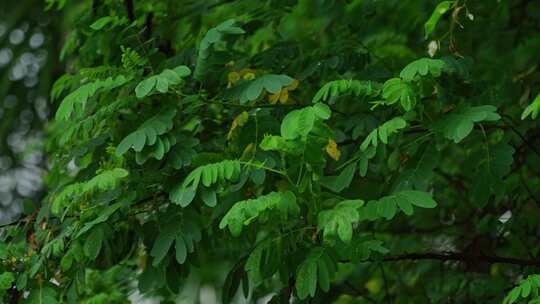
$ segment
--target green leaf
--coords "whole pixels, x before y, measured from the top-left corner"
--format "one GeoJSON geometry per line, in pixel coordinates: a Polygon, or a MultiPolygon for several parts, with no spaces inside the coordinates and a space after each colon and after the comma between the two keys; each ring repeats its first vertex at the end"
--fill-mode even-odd
{"type": "Polygon", "coordinates": [[[6,271],[1,274],[0,275],[0,294],[2,294],[2,292],[12,287],[12,283],[15,281],[15,277],[13,273],[8,271],[6,271]]]}
{"type": "Polygon", "coordinates": [[[146,121],[135,131],[126,136],[118,145],[116,149],[116,155],[121,156],[130,149],[132,149],[137,152],[141,152],[145,145],[153,145],[157,142],[157,137],[164,134],[173,128],[173,119],[176,114],[176,110],[167,109],[150,118],[146,121]]]}
{"type": "Polygon", "coordinates": [[[323,291],[328,291],[330,288],[330,284],[337,270],[336,262],[328,253],[326,249],[321,247],[314,247],[309,253],[306,258],[298,267],[296,273],[296,280],[295,285],[298,298],[302,300],[309,296],[312,297],[316,296],[317,282],[323,291]]]}
{"type": "Polygon", "coordinates": [[[57,291],[48,283],[43,283],[32,287],[27,297],[23,303],[32,304],[55,304],[59,303],[57,299],[58,295],[57,291]]]}
{"type": "Polygon", "coordinates": [[[412,215],[413,213],[413,207],[411,201],[404,199],[400,200],[397,200],[397,204],[400,209],[408,216],[412,215]]]}
{"type": "Polygon", "coordinates": [[[371,256],[374,251],[381,254],[386,254],[390,251],[387,248],[383,247],[383,241],[379,240],[368,240],[367,241],[365,237],[356,239],[351,243],[349,248],[350,252],[351,259],[356,262],[368,260],[371,256]]]}
{"type": "Polygon", "coordinates": [[[381,88],[381,84],[373,81],[347,80],[335,80],[327,83],[315,94],[312,100],[313,103],[317,103],[321,101],[326,101],[332,97],[336,97],[341,94],[349,93],[355,96],[361,96],[374,97],[379,95],[381,88]]]}
{"type": "Polygon", "coordinates": [[[402,191],[396,194],[396,195],[405,199],[412,204],[419,207],[424,208],[435,208],[438,204],[432,199],[431,195],[425,192],[421,191],[416,191],[410,190],[412,191],[402,191]]]}
{"type": "Polygon", "coordinates": [[[296,155],[301,155],[304,151],[306,145],[299,140],[288,140],[280,136],[269,135],[265,135],[263,139],[260,144],[261,149],[265,151],[279,151],[283,152],[287,154],[296,155]]]}
{"type": "Polygon", "coordinates": [[[528,297],[531,292],[532,286],[531,287],[531,282],[529,280],[525,280],[521,285],[521,296],[524,298],[528,297]]]}
{"type": "Polygon", "coordinates": [[[343,169],[343,171],[337,176],[325,176],[320,178],[320,184],[324,187],[328,188],[334,192],[338,193],[348,187],[353,180],[355,171],[356,163],[352,163],[343,169]]]}
{"type": "Polygon", "coordinates": [[[127,206],[128,200],[127,200],[125,201],[124,201],[112,204],[101,210],[99,216],[95,219],[85,224],[81,230],[79,230],[76,236],[77,237],[81,236],[82,235],[91,229],[95,226],[108,220],[109,217],[122,207],[123,207],[127,206]]]}
{"type": "Polygon", "coordinates": [[[206,73],[209,71],[210,67],[209,56],[210,58],[211,51],[214,45],[223,40],[225,35],[236,35],[245,33],[240,27],[235,26],[235,21],[232,19],[230,19],[220,24],[216,27],[209,30],[200,42],[196,61],[194,74],[194,78],[198,80],[202,80],[206,73]]]}
{"type": "Polygon", "coordinates": [[[247,102],[256,100],[260,97],[264,90],[272,94],[278,93],[282,88],[290,85],[293,83],[294,79],[286,75],[267,74],[259,77],[253,80],[241,83],[230,90],[226,93],[226,97],[231,100],[239,100],[240,104],[246,104],[247,102]]]}
{"type": "Polygon", "coordinates": [[[201,192],[201,197],[203,201],[207,206],[211,207],[215,207],[217,203],[217,201],[216,192],[212,190],[204,188],[201,192]]]}
{"type": "Polygon", "coordinates": [[[289,140],[295,139],[301,137],[306,137],[310,133],[313,128],[315,120],[315,113],[312,107],[307,107],[302,109],[292,111],[287,114],[283,120],[281,126],[281,136],[286,139],[289,140]]]}
{"type": "Polygon", "coordinates": [[[361,200],[346,200],[337,204],[333,209],[322,211],[318,214],[318,230],[323,230],[325,234],[323,234],[325,241],[331,237],[338,236],[344,242],[348,243],[352,238],[352,225],[359,220],[358,209],[365,203],[361,200]]]}
{"type": "Polygon", "coordinates": [[[397,209],[396,202],[393,197],[384,197],[380,199],[379,200],[377,206],[378,210],[378,214],[382,216],[388,220],[392,219],[396,213],[397,209]]]}
{"type": "Polygon", "coordinates": [[[170,199],[173,203],[178,204],[183,207],[185,207],[189,205],[193,200],[196,194],[196,190],[191,187],[184,187],[180,184],[174,188],[170,193],[170,199]]]}
{"type": "Polygon", "coordinates": [[[228,228],[233,236],[238,236],[241,234],[243,226],[248,226],[257,219],[263,216],[268,217],[272,217],[277,220],[286,221],[288,218],[293,217],[299,214],[300,210],[296,202],[296,197],[292,192],[289,191],[285,192],[272,192],[266,195],[260,196],[254,199],[250,199],[237,202],[232,207],[224,216],[219,225],[220,229],[228,228]]]}
{"type": "Polygon", "coordinates": [[[84,84],[69,94],[63,99],[58,108],[55,117],[57,120],[68,121],[73,116],[79,118],[83,116],[87,101],[96,94],[110,91],[125,84],[129,79],[122,75],[120,75],[114,78],[110,77],[104,80],[96,80],[96,81],[84,84]]]}
{"type": "Polygon", "coordinates": [[[152,263],[154,267],[155,266],[156,266],[163,260],[172,244],[175,239],[174,235],[170,233],[164,232],[166,233],[160,233],[155,242],[150,253],[150,255],[154,258],[152,263]]]}
{"type": "Polygon", "coordinates": [[[51,205],[51,211],[55,214],[59,214],[61,209],[66,206],[70,206],[86,195],[90,195],[96,193],[105,192],[117,188],[122,180],[128,176],[128,171],[122,168],[115,168],[111,170],[104,170],[102,171],[91,179],[85,182],[71,184],[63,188],[61,192],[55,195],[51,205]]]}
{"type": "Polygon", "coordinates": [[[522,121],[523,120],[527,118],[529,116],[531,116],[532,119],[536,119],[538,116],[539,111],[540,113],[540,94],[538,94],[535,98],[533,102],[526,107],[521,116],[522,121]]]}
{"type": "MultiPolygon", "coordinates": [[[[175,186],[170,193],[169,197],[171,201],[184,207],[188,206],[191,203],[195,196],[201,179],[204,187],[209,187],[215,184],[236,180],[239,176],[241,172],[241,163],[236,160],[226,160],[221,162],[204,165],[197,168],[188,175],[183,182],[175,186]]],[[[208,199],[207,203],[214,204],[213,197],[206,196],[202,199],[208,199]]]]}
{"type": "Polygon", "coordinates": [[[104,27],[110,24],[112,28],[113,27],[123,24],[127,21],[125,18],[121,18],[117,16],[105,16],[98,19],[90,25],[90,28],[96,31],[102,30],[104,27]]]}
{"type": "Polygon", "coordinates": [[[434,77],[440,77],[441,73],[445,68],[445,61],[438,59],[422,58],[408,64],[405,68],[401,71],[400,76],[403,80],[407,81],[411,81],[415,80],[419,76],[426,76],[429,74],[434,77]]]}
{"type": "Polygon", "coordinates": [[[330,107],[325,104],[319,103],[318,103],[313,106],[314,114],[317,116],[321,119],[326,120],[330,118],[331,116],[331,111],[330,107]]]}
{"type": "Polygon", "coordinates": [[[416,95],[411,85],[407,82],[399,78],[393,78],[386,81],[383,86],[382,92],[382,96],[385,100],[385,104],[390,105],[400,102],[400,106],[401,105],[405,111],[409,111],[415,106],[416,102],[416,95]]]}
{"type": "Polygon", "coordinates": [[[374,147],[375,149],[378,145],[378,137],[384,144],[388,144],[388,136],[396,133],[407,126],[406,122],[403,118],[399,117],[394,117],[394,118],[386,122],[377,128],[371,131],[364,141],[362,143],[360,147],[360,151],[367,151],[369,147],[374,147]]]}
{"type": "Polygon", "coordinates": [[[179,66],[173,69],[165,69],[159,74],[151,76],[143,80],[136,86],[135,91],[137,98],[141,99],[147,96],[152,92],[154,88],[161,93],[166,93],[169,91],[169,87],[182,83],[182,78],[189,76],[191,72],[189,68],[185,66],[179,66]]]}
{"type": "Polygon", "coordinates": [[[317,284],[317,263],[313,260],[309,259],[300,264],[297,273],[296,286],[297,294],[300,299],[305,299],[308,295],[314,298],[317,284]]]}
{"type": "Polygon", "coordinates": [[[137,85],[135,89],[137,99],[138,98],[142,98],[148,95],[156,85],[158,78],[154,76],[152,76],[142,81],[137,85]]]}
{"type": "Polygon", "coordinates": [[[184,239],[183,239],[182,235],[178,235],[176,238],[175,245],[175,257],[177,261],[179,264],[183,264],[186,260],[187,256],[187,250],[184,239]]]}
{"type": "Polygon", "coordinates": [[[450,9],[454,2],[455,1],[442,1],[437,5],[429,19],[428,19],[424,25],[425,31],[425,37],[426,39],[431,35],[435,28],[438,22],[442,15],[443,15],[450,9]]]}
{"type": "Polygon", "coordinates": [[[483,106],[470,107],[468,106],[462,107],[455,111],[444,116],[435,124],[433,128],[436,132],[440,132],[447,138],[452,140],[456,143],[461,142],[464,138],[468,136],[473,129],[475,123],[485,121],[496,121],[500,119],[500,116],[496,113],[497,108],[490,105],[485,105],[483,106]]]}
{"type": "Polygon", "coordinates": [[[95,260],[99,254],[101,250],[104,236],[104,232],[102,226],[98,226],[92,229],[87,237],[83,247],[84,253],[90,260],[95,260]]]}
{"type": "Polygon", "coordinates": [[[407,215],[413,215],[413,205],[422,208],[433,208],[437,206],[436,202],[433,199],[428,193],[422,191],[410,190],[406,190],[404,191],[400,191],[376,200],[369,201],[366,205],[358,209],[359,220],[368,220],[373,221],[382,218],[389,220],[395,216],[398,207],[407,215]]]}
{"type": "Polygon", "coordinates": [[[473,156],[477,166],[475,171],[472,175],[471,200],[476,207],[483,208],[491,196],[500,197],[505,194],[506,186],[504,180],[511,171],[514,160],[513,156],[516,150],[510,145],[505,143],[501,143],[496,145],[491,146],[486,150],[482,149],[473,156]]]}

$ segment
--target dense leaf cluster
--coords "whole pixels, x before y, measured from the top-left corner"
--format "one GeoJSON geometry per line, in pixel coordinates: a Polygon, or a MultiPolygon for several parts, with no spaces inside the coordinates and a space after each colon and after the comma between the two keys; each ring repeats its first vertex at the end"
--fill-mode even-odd
{"type": "Polygon", "coordinates": [[[125,303],[133,291],[169,304],[175,301],[197,302],[213,289],[216,302],[249,303],[264,299],[273,303],[417,303],[511,303],[540,300],[538,227],[540,172],[537,117],[540,107],[538,57],[540,50],[538,5],[527,1],[327,1],[251,0],[223,1],[75,1],[49,0],[50,7],[70,15],[73,26],[60,51],[67,73],[56,81],[51,94],[58,106],[56,117],[48,126],[48,192],[39,207],[5,229],[0,247],[0,291],[4,301],[36,303],[125,303]]]}

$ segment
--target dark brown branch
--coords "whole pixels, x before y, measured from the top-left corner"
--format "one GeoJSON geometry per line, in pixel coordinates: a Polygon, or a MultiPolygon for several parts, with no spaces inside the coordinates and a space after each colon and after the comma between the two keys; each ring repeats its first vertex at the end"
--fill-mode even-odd
{"type": "Polygon", "coordinates": [[[124,0],[124,4],[126,8],[126,10],[128,17],[129,21],[132,22],[135,20],[133,4],[133,0],[124,0]]]}
{"type": "Polygon", "coordinates": [[[151,12],[147,14],[145,20],[145,38],[146,40],[150,40],[152,36],[153,24],[153,13],[151,12]]]}
{"type": "Polygon", "coordinates": [[[524,259],[482,255],[472,255],[461,253],[438,253],[427,252],[423,253],[411,253],[384,257],[381,261],[387,262],[409,260],[429,260],[452,261],[457,261],[473,263],[483,262],[488,263],[498,263],[525,266],[533,266],[540,267],[540,259],[524,259]]]}
{"type": "Polygon", "coordinates": [[[511,121],[508,117],[504,116],[502,117],[505,118],[506,122],[506,125],[521,139],[526,146],[530,148],[533,152],[539,156],[540,156],[540,151],[531,143],[530,143],[524,135],[512,125],[511,121]]]}

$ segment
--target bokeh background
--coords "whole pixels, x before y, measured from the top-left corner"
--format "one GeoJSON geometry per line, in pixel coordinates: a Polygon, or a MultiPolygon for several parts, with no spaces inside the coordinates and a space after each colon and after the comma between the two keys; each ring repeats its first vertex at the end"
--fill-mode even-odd
{"type": "Polygon", "coordinates": [[[0,201],[0,224],[7,224],[26,208],[34,208],[43,194],[43,184],[42,179],[47,169],[47,163],[43,152],[44,130],[51,113],[55,113],[49,102],[49,89],[53,81],[61,73],[62,67],[56,58],[63,39],[60,34],[61,21],[53,10],[46,10],[47,1],[35,0],[1,0],[0,5],[0,201]]]}

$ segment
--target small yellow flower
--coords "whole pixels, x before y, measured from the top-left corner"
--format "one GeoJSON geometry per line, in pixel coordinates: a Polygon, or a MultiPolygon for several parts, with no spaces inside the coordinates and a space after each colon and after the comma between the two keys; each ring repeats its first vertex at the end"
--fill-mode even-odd
{"type": "Polygon", "coordinates": [[[239,71],[239,75],[243,77],[247,74],[251,74],[255,75],[255,73],[256,71],[252,69],[248,68],[244,68],[239,71]]]}
{"type": "Polygon", "coordinates": [[[244,73],[243,78],[245,80],[249,80],[247,81],[255,79],[255,74],[251,72],[249,72],[245,74],[244,73]]]}
{"type": "Polygon", "coordinates": [[[239,73],[233,71],[228,74],[228,88],[232,87],[240,78],[240,77],[239,73]]]}
{"type": "Polygon", "coordinates": [[[249,118],[249,114],[245,111],[243,112],[237,116],[235,118],[232,123],[231,127],[228,133],[227,138],[229,140],[231,139],[234,131],[237,127],[242,126],[247,122],[249,118]]]}
{"type": "Polygon", "coordinates": [[[326,147],[326,151],[329,156],[333,159],[337,161],[340,159],[341,153],[336,142],[332,139],[329,139],[328,143],[326,147]]]}
{"type": "Polygon", "coordinates": [[[299,85],[299,81],[295,79],[294,79],[291,85],[290,85],[286,87],[287,89],[287,90],[291,91],[295,90],[298,86],[299,85]]]}
{"type": "Polygon", "coordinates": [[[298,87],[299,83],[299,81],[295,79],[291,85],[284,87],[278,92],[274,94],[269,95],[268,99],[270,104],[275,104],[279,101],[281,104],[285,104],[288,101],[289,97],[289,91],[293,91],[294,90],[298,87]]]}
{"type": "Polygon", "coordinates": [[[242,153],[241,159],[243,159],[248,158],[252,156],[254,151],[254,145],[253,143],[249,143],[246,147],[242,153]]]}
{"type": "Polygon", "coordinates": [[[374,278],[370,280],[365,284],[365,288],[368,289],[369,293],[374,294],[376,294],[380,292],[382,285],[379,279],[376,279],[374,278]]]}

